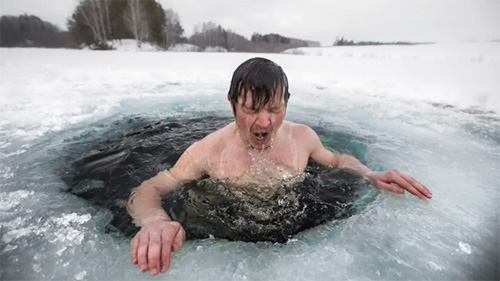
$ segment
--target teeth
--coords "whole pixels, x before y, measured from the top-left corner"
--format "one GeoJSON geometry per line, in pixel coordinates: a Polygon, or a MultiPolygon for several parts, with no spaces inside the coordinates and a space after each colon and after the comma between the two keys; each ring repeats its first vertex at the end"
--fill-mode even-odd
{"type": "Polygon", "coordinates": [[[256,133],[254,134],[258,140],[262,140],[266,137],[267,133],[256,133]]]}

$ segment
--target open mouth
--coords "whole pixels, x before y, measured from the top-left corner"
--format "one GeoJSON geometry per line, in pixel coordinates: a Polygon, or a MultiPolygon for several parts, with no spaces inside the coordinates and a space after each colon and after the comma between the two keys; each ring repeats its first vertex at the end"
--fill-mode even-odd
{"type": "Polygon", "coordinates": [[[268,133],[266,132],[257,132],[255,133],[254,134],[254,135],[256,139],[256,140],[261,141],[265,140],[266,136],[267,138],[268,133]]]}

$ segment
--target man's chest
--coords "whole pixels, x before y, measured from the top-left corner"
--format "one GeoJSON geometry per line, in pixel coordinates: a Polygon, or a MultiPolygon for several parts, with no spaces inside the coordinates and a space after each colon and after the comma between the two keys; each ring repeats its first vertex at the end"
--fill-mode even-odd
{"type": "Polygon", "coordinates": [[[291,174],[296,174],[302,172],[305,168],[307,164],[308,156],[296,146],[290,145],[281,145],[283,146],[269,148],[263,151],[245,148],[233,148],[229,147],[223,150],[218,157],[213,157],[209,164],[208,170],[210,177],[222,179],[225,178],[245,178],[249,176],[254,177],[277,178],[282,178],[291,174]]]}

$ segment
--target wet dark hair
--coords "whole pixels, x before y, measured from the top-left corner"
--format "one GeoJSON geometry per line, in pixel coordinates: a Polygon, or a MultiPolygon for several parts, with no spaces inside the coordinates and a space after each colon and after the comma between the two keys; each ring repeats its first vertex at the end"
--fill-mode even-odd
{"type": "Polygon", "coordinates": [[[236,105],[240,96],[242,96],[245,101],[247,92],[251,92],[252,96],[252,110],[260,109],[267,104],[275,99],[278,94],[280,99],[284,96],[284,98],[286,107],[290,95],[288,88],[288,80],[286,75],[281,67],[272,61],[264,58],[256,57],[243,62],[235,71],[232,78],[228,95],[233,105],[233,113],[236,114],[236,105]]]}

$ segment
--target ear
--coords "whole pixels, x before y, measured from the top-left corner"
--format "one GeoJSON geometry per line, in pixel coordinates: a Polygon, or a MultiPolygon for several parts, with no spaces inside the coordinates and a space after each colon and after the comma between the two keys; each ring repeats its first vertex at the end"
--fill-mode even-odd
{"type": "Polygon", "coordinates": [[[232,111],[234,116],[236,115],[235,108],[233,104],[229,95],[228,93],[227,98],[230,104],[231,108],[232,111]]]}

